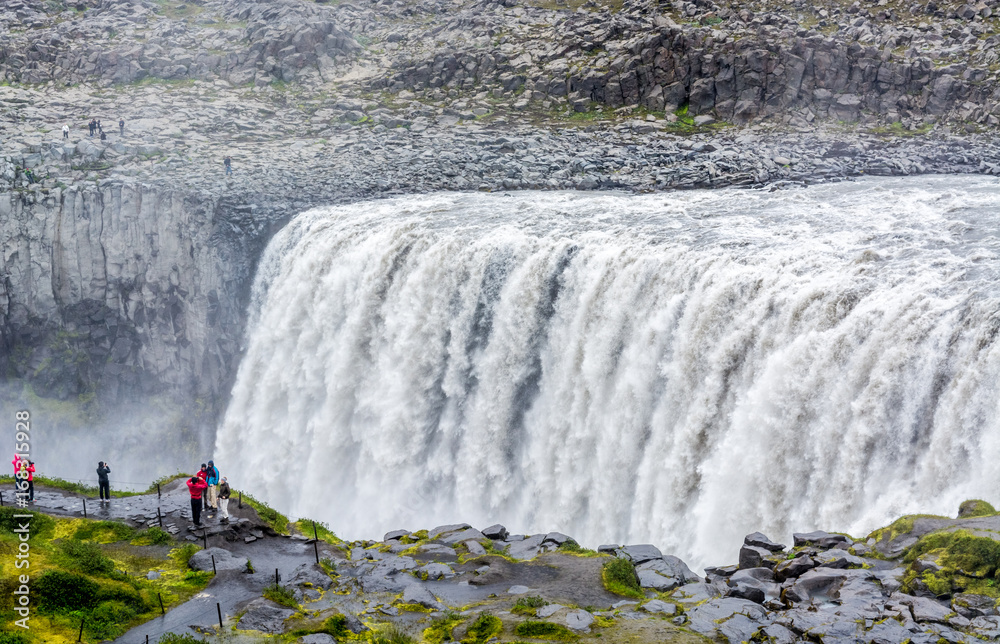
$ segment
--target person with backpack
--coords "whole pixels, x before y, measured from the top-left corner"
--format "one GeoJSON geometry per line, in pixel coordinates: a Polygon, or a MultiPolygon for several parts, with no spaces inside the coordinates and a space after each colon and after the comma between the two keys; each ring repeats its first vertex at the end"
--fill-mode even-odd
{"type": "Polygon", "coordinates": [[[220,522],[225,523],[229,523],[228,505],[231,494],[231,490],[226,477],[222,477],[220,487],[219,485],[218,499],[220,522]]]}
{"type": "Polygon", "coordinates": [[[124,119],[120,117],[120,119],[118,123],[119,125],[120,131],[120,135],[123,136],[124,134],[124,129],[125,123],[124,119]]]}
{"type": "Polygon", "coordinates": [[[190,478],[187,482],[191,499],[191,504],[192,518],[193,522],[196,527],[202,527],[201,519],[201,515],[203,499],[203,492],[207,489],[207,485],[204,479],[197,475],[190,478]]]}
{"type": "Polygon", "coordinates": [[[223,160],[226,174],[228,176],[232,174],[232,162],[231,158],[228,154],[223,160]]]}
{"type": "MultiPolygon", "coordinates": [[[[208,464],[206,482],[208,486],[207,491],[207,501],[208,509],[214,510],[217,509],[217,486],[219,482],[219,473],[215,466],[213,461],[209,459],[208,464]]],[[[211,514],[208,518],[212,518],[211,514]]]]}
{"type": "Polygon", "coordinates": [[[63,135],[63,139],[65,140],[69,138],[69,128],[68,124],[64,124],[64,125],[62,129],[63,135]]]}
{"type": "Polygon", "coordinates": [[[100,500],[101,504],[110,502],[109,474],[111,470],[108,464],[101,460],[98,465],[97,472],[99,480],[99,488],[100,500]]]}

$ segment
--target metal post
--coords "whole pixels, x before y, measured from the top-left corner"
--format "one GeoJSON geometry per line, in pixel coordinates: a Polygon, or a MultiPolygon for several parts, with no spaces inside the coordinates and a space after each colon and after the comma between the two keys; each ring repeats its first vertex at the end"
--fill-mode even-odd
{"type": "Polygon", "coordinates": [[[77,642],[82,642],[82,635],[84,627],[85,621],[84,619],[81,619],[81,623],[77,642]]]}
{"type": "Polygon", "coordinates": [[[277,567],[275,570],[275,585],[277,586],[279,583],[279,573],[277,567]]]}
{"type": "Polygon", "coordinates": [[[160,509],[158,506],[157,511],[157,516],[159,527],[162,528],[162,517],[160,509]]]}
{"type": "Polygon", "coordinates": [[[242,493],[240,490],[239,494],[238,507],[241,508],[242,508],[242,493]]]}
{"type": "Polygon", "coordinates": [[[318,535],[315,521],[312,522],[312,523],[314,530],[314,537],[317,541],[318,539],[318,535]]]}
{"type": "Polygon", "coordinates": [[[314,540],[314,547],[316,563],[319,564],[318,542],[318,541],[314,540]]]}
{"type": "Polygon", "coordinates": [[[159,603],[161,610],[161,614],[165,616],[165,611],[162,600],[162,597],[160,593],[157,593],[157,595],[159,603]]]}
{"type": "Polygon", "coordinates": [[[149,644],[149,636],[147,633],[146,638],[146,644],[149,644]]]}
{"type": "Polygon", "coordinates": [[[87,518],[86,500],[87,499],[83,498],[83,509],[84,517],[87,518]]]}
{"type": "Polygon", "coordinates": [[[160,485],[161,484],[157,483],[157,490],[158,498],[161,498],[161,492],[160,485]]]}
{"type": "Polygon", "coordinates": [[[212,558],[213,568],[213,573],[217,575],[216,563],[214,555],[212,555],[211,558],[212,558]]]}
{"type": "Polygon", "coordinates": [[[217,609],[218,613],[220,630],[224,629],[223,628],[223,620],[222,618],[221,607],[219,603],[217,603],[217,609]]]}
{"type": "Polygon", "coordinates": [[[4,506],[3,497],[2,492],[0,492],[0,507],[4,506]]]}

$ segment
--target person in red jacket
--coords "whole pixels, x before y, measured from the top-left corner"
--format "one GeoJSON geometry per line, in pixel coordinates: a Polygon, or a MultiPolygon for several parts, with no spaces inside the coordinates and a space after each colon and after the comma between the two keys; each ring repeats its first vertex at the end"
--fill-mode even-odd
{"type": "Polygon", "coordinates": [[[34,500],[33,479],[33,475],[35,471],[35,466],[32,460],[27,460],[28,465],[26,469],[27,474],[28,486],[28,502],[33,504],[34,500]]]}
{"type": "Polygon", "coordinates": [[[198,476],[190,477],[187,483],[191,498],[191,508],[193,521],[196,527],[201,527],[202,495],[208,486],[204,479],[198,476]]]}
{"type": "MultiPolygon", "coordinates": [[[[27,485],[28,502],[33,504],[33,474],[36,468],[31,460],[21,458],[18,454],[15,454],[12,464],[14,467],[14,476],[16,481],[21,480],[26,481],[27,485]]],[[[23,490],[16,482],[15,487],[18,491],[23,490]]]]}

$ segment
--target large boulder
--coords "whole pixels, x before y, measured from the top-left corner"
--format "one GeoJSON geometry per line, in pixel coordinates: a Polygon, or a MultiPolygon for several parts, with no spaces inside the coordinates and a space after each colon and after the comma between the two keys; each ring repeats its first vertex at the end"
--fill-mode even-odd
{"type": "Polygon", "coordinates": [[[212,547],[195,553],[189,560],[189,565],[192,569],[202,571],[213,571],[213,556],[215,571],[232,570],[246,570],[248,559],[244,556],[237,556],[226,550],[216,547],[212,547]]]}
{"type": "Polygon", "coordinates": [[[661,559],[663,555],[656,547],[650,544],[641,544],[637,545],[629,545],[625,546],[619,550],[619,555],[629,559],[635,566],[651,560],[657,559],[661,559]]]}
{"type": "Polygon", "coordinates": [[[744,545],[763,548],[772,552],[778,552],[785,549],[784,545],[772,541],[766,536],[760,532],[756,532],[745,536],[744,545]]]}
{"type": "Polygon", "coordinates": [[[258,598],[248,605],[244,614],[238,622],[238,628],[244,630],[253,630],[268,633],[281,633],[284,629],[284,621],[296,612],[291,609],[283,607],[265,598],[258,598]]]}

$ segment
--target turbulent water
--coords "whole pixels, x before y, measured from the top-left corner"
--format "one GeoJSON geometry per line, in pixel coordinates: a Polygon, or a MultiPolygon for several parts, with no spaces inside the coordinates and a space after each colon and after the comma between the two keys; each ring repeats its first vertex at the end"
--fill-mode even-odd
{"type": "Polygon", "coordinates": [[[446,522],[504,523],[514,532],[561,530],[586,544],[651,542],[696,564],[733,562],[743,535],[759,528],[777,539],[815,528],[863,533],[906,511],[953,513],[966,497],[992,498],[1000,485],[1000,420],[997,395],[1000,370],[1000,184],[989,178],[920,178],[856,182],[775,192],[726,190],[636,196],[584,193],[440,194],[313,210],[299,216],[271,242],[258,273],[246,352],[215,450],[230,480],[299,515],[324,520],[345,537],[370,537],[400,526],[414,530],[446,522]]]}

